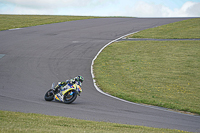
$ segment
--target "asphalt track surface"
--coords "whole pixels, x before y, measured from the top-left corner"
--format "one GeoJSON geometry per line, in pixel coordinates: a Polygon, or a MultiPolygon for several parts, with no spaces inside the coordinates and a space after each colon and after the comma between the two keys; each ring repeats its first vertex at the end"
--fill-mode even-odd
{"type": "Polygon", "coordinates": [[[98,18],[100,19],[95,19],[75,21],[31,27],[13,30],[0,31],[0,110],[16,111],[28,113],[37,113],[49,115],[69,117],[87,120],[102,121],[135,125],[140,125],[152,127],[176,129],[195,132],[200,132],[200,117],[169,111],[161,108],[130,103],[118,100],[98,92],[94,86],[91,74],[91,64],[93,59],[101,48],[110,42],[124,35],[149,28],[183,20],[189,18],[104,18],[98,18]],[[50,89],[52,82],[64,81],[79,75],[84,76],[85,80],[82,87],[83,91],[73,104],[66,104],[55,102],[48,102],[44,100],[44,95],[47,90],[50,89]]]}

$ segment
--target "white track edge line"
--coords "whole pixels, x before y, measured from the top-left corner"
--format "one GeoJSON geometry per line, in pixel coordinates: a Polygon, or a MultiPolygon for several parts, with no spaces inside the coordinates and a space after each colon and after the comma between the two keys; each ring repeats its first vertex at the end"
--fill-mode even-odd
{"type": "Polygon", "coordinates": [[[23,28],[16,28],[12,29],[7,29],[10,31],[12,31],[21,29],[23,28]]]}
{"type": "Polygon", "coordinates": [[[163,111],[176,113],[186,115],[198,117],[200,116],[198,116],[187,114],[182,113],[169,110],[166,110],[169,108],[163,109],[163,107],[161,107],[150,105],[146,105],[132,102],[116,97],[111,95],[104,92],[97,86],[96,81],[94,78],[95,78],[93,71],[93,68],[94,62],[98,56],[103,50],[104,49],[109,45],[113,43],[114,42],[115,42],[129,35],[134,34],[140,31],[135,31],[137,32],[130,33],[120,37],[108,43],[103,47],[102,47],[98,53],[97,54],[92,61],[91,66],[91,73],[93,81],[94,86],[98,92],[99,92],[107,96],[121,101],[124,102],[131,104],[137,105],[140,106],[147,107],[163,111]]]}

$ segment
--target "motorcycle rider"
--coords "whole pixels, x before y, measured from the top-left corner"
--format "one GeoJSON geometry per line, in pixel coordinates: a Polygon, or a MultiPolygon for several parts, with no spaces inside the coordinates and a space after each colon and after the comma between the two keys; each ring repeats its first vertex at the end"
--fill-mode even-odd
{"type": "Polygon", "coordinates": [[[57,91],[62,87],[68,84],[75,84],[76,83],[80,86],[82,86],[82,83],[84,80],[83,76],[80,75],[74,78],[75,79],[66,80],[66,82],[58,82],[58,83],[54,89],[56,90],[54,91],[57,91]]]}

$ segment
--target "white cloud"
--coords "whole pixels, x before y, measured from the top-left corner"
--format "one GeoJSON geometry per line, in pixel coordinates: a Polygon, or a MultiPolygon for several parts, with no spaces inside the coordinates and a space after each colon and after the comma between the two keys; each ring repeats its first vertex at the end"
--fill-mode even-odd
{"type": "Polygon", "coordinates": [[[1,9],[1,5],[0,8],[0,13],[5,14],[46,14],[51,15],[49,14],[56,15],[96,15],[93,13],[98,12],[97,16],[98,15],[100,15],[100,12],[104,12],[104,7],[105,7],[111,3],[115,3],[115,0],[0,0],[0,6],[2,2],[3,4],[7,6],[1,9]],[[96,10],[97,8],[98,10],[98,11],[96,10]],[[12,7],[12,11],[11,9],[12,7]]]}
{"type": "Polygon", "coordinates": [[[104,2],[115,1],[113,0],[0,0],[0,2],[3,2],[15,4],[17,6],[21,7],[38,8],[57,8],[70,7],[74,6],[76,7],[78,6],[85,7],[89,5],[94,5],[94,6],[96,5],[106,3],[104,2]]]}
{"type": "Polygon", "coordinates": [[[200,17],[200,2],[186,2],[185,5],[184,3],[180,9],[176,8],[174,9],[170,9],[170,7],[167,7],[163,5],[159,4],[149,3],[141,1],[134,5],[127,5],[123,7],[126,10],[118,11],[115,15],[129,16],[142,17],[200,17]]]}
{"type": "Polygon", "coordinates": [[[166,7],[162,7],[162,17],[200,17],[200,3],[194,2],[187,2],[179,9],[176,8],[172,10],[166,7]]]}
{"type": "Polygon", "coordinates": [[[163,8],[163,6],[161,5],[147,4],[149,3],[143,2],[142,1],[138,3],[134,9],[134,13],[135,12],[137,16],[145,17],[149,16],[147,17],[157,17],[162,15],[162,12],[161,12],[163,8]]]}
{"type": "Polygon", "coordinates": [[[186,2],[179,11],[180,14],[184,16],[192,17],[199,16],[200,18],[200,2],[196,3],[198,2],[186,2]]]}
{"type": "Polygon", "coordinates": [[[122,16],[145,17],[200,17],[200,2],[191,2],[189,1],[183,4],[181,8],[176,8],[172,9],[172,8],[162,4],[156,4],[155,2],[149,1],[151,2],[146,1],[146,2],[142,1],[136,2],[138,0],[0,0],[0,9],[0,13],[5,14],[46,14],[51,15],[49,14],[56,15],[82,15],[105,16],[122,16]],[[3,7],[1,6],[1,2],[2,3],[7,6],[3,7]]]}

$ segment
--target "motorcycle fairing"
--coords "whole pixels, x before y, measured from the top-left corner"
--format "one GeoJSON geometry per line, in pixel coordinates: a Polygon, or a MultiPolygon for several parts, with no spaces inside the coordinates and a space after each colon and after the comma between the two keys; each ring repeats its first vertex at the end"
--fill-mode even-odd
{"type": "MultiPolygon", "coordinates": [[[[59,93],[54,96],[54,98],[56,101],[60,101],[64,102],[63,98],[65,93],[70,92],[68,91],[76,90],[76,85],[75,84],[73,85],[69,84],[67,85],[63,87],[62,87],[60,91],[61,91],[61,94],[59,93]]],[[[73,95],[73,92],[71,92],[70,95],[73,95]]]]}
{"type": "Polygon", "coordinates": [[[57,101],[63,101],[63,94],[62,97],[59,93],[55,95],[54,99],[57,101]]]}

